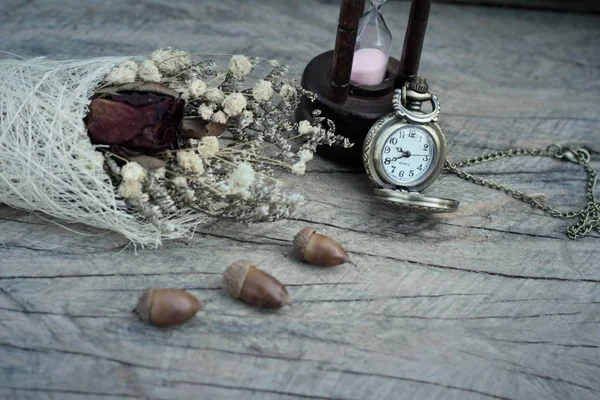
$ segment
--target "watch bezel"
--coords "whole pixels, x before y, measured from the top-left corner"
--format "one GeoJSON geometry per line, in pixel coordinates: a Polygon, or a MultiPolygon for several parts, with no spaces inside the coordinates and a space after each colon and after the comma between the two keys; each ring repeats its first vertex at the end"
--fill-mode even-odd
{"type": "Polygon", "coordinates": [[[374,196],[381,201],[391,204],[409,208],[415,210],[433,212],[454,212],[458,209],[460,202],[456,200],[443,198],[425,196],[422,194],[414,192],[407,192],[394,189],[389,189],[375,188],[373,191],[374,196]]]}
{"type": "Polygon", "coordinates": [[[394,114],[390,114],[377,121],[366,136],[363,148],[363,162],[369,176],[377,185],[386,188],[397,188],[409,191],[419,192],[424,190],[430,186],[437,178],[441,172],[445,163],[446,153],[445,139],[442,130],[436,122],[431,122],[423,124],[413,123],[399,118],[394,114]],[[397,130],[406,126],[414,126],[422,129],[430,135],[434,142],[435,148],[434,158],[429,172],[426,172],[422,177],[411,183],[406,185],[402,185],[392,180],[388,176],[383,169],[382,160],[382,151],[387,138],[397,130]]]}

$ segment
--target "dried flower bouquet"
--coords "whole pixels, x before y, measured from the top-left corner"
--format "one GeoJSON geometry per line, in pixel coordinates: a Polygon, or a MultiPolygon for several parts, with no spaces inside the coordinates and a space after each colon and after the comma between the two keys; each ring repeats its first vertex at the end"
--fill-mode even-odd
{"type": "Polygon", "coordinates": [[[0,191],[0,201],[14,207],[43,212],[57,218],[120,232],[137,245],[158,247],[162,240],[188,236],[199,223],[214,217],[227,217],[249,222],[270,221],[288,217],[302,201],[301,195],[286,192],[279,180],[273,177],[276,170],[302,175],[318,145],[350,145],[346,139],[335,135],[333,124],[316,114],[313,121],[292,122],[291,118],[302,96],[315,96],[286,78],[287,68],[277,62],[238,55],[227,56],[224,66],[202,54],[192,54],[168,48],[155,51],[150,57],[99,58],[80,61],[0,60],[0,191]]]}

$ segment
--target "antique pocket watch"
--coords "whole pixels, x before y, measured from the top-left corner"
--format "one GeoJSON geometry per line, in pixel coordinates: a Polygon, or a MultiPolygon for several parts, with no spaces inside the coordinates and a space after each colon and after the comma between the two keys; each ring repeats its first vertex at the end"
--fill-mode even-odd
{"type": "Polygon", "coordinates": [[[429,92],[428,85],[424,79],[418,78],[415,81],[405,84],[402,89],[397,89],[393,97],[394,112],[378,120],[366,136],[363,148],[363,161],[367,174],[375,186],[374,193],[375,197],[385,202],[421,210],[440,212],[452,212],[457,210],[459,202],[451,199],[445,199],[422,195],[421,192],[430,186],[440,174],[446,161],[446,148],[445,137],[437,121],[440,111],[440,106],[437,97],[429,92]],[[422,103],[429,102],[433,109],[428,113],[421,111],[422,103]]]}

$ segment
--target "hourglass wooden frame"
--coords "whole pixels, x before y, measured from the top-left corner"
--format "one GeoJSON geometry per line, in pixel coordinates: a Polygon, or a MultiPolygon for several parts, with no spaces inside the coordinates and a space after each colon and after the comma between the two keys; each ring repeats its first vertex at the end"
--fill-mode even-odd
{"type": "Polygon", "coordinates": [[[310,119],[315,108],[321,110],[323,115],[336,123],[336,133],[347,137],[355,144],[351,149],[324,146],[319,149],[319,153],[342,163],[355,166],[362,166],[361,150],[364,139],[372,125],[381,117],[393,112],[392,99],[394,90],[403,86],[405,82],[413,80],[417,76],[432,0],[412,0],[410,13],[400,61],[392,57],[389,58],[386,76],[381,84],[372,86],[360,85],[350,80],[359,22],[366,0],[343,0],[340,10],[335,49],[321,54],[309,62],[302,76],[302,86],[318,95],[314,103],[307,99],[303,100],[297,112],[297,120],[310,119]]]}

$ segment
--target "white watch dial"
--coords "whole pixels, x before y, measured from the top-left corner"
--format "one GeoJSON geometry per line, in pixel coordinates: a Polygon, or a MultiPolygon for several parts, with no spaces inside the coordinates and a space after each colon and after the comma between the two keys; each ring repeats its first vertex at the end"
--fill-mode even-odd
{"type": "Polygon", "coordinates": [[[425,177],[434,164],[434,159],[437,155],[434,141],[430,134],[424,129],[416,125],[407,125],[395,131],[387,137],[382,149],[381,158],[382,168],[388,178],[391,182],[401,186],[409,186],[425,177]]]}

